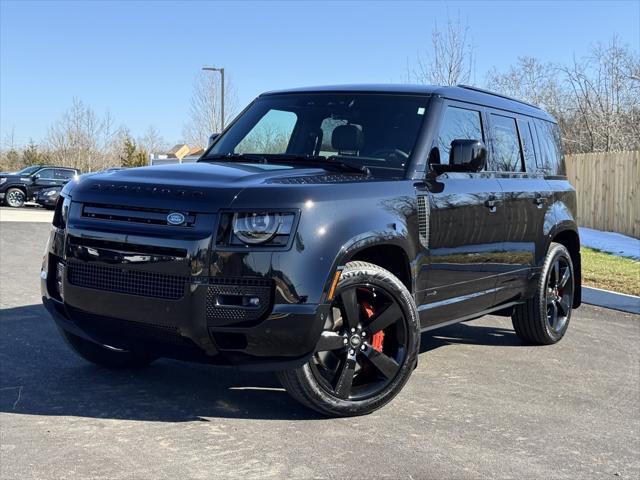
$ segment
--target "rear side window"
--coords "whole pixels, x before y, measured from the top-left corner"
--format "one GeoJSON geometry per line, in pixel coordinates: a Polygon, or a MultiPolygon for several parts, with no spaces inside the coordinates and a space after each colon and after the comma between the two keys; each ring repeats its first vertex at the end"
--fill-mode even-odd
{"type": "Polygon", "coordinates": [[[515,118],[495,114],[491,114],[491,129],[492,153],[489,162],[489,170],[495,171],[518,172],[522,171],[522,155],[516,122],[515,118]]]}
{"type": "Polygon", "coordinates": [[[60,169],[55,171],[55,177],[56,179],[69,180],[73,178],[75,174],[75,171],[71,170],[64,169],[60,169]]]}
{"type": "Polygon", "coordinates": [[[559,129],[556,125],[546,121],[536,119],[535,123],[540,149],[540,155],[538,155],[538,168],[548,174],[553,174],[562,173],[560,166],[561,162],[561,152],[559,144],[559,129]]]}
{"type": "Polygon", "coordinates": [[[528,172],[534,172],[538,171],[538,166],[537,168],[534,143],[535,133],[532,133],[532,125],[528,120],[518,119],[518,125],[521,136],[524,152],[525,170],[528,172]]]}
{"type": "Polygon", "coordinates": [[[441,164],[449,164],[449,155],[452,141],[458,139],[464,139],[483,140],[481,119],[480,112],[452,106],[447,106],[445,112],[442,122],[438,139],[438,146],[441,164]]]}
{"type": "Polygon", "coordinates": [[[53,169],[47,168],[49,169],[43,169],[37,172],[37,174],[39,178],[46,179],[53,179],[55,178],[53,169]]]}

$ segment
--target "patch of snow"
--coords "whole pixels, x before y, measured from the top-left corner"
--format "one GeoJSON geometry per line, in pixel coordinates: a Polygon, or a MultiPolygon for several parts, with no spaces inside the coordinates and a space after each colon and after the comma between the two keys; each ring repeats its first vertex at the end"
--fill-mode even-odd
{"type": "Polygon", "coordinates": [[[601,231],[583,227],[579,227],[579,233],[582,246],[603,251],[609,253],[619,256],[631,258],[636,260],[640,260],[640,240],[624,235],[618,233],[601,231]]]}

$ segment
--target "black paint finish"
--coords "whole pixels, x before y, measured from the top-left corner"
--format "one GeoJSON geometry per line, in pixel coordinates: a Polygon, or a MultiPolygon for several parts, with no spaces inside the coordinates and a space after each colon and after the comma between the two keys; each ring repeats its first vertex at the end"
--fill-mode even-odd
{"type": "MultiPolygon", "coordinates": [[[[377,256],[400,278],[408,271],[406,282],[416,301],[424,330],[477,316],[529,299],[550,242],[557,240],[570,245],[579,267],[579,244],[575,214],[575,191],[559,172],[522,172],[434,173],[427,161],[436,141],[443,104],[450,100],[480,108],[504,109],[504,115],[530,115],[548,122],[551,117],[529,105],[460,88],[400,91],[396,89],[348,87],[357,90],[429,96],[429,107],[404,179],[385,180],[356,173],[338,173],[318,167],[282,165],[267,169],[248,163],[217,161],[191,164],[138,168],[91,176],[69,183],[61,193],[70,205],[65,229],[53,227],[41,275],[43,301],[62,329],[115,347],[144,349],[172,357],[253,368],[274,369],[301,365],[311,356],[322,331],[329,304],[327,296],[334,273],[351,259],[377,256]],[[226,248],[215,245],[223,211],[288,211],[297,215],[292,239],[285,248],[226,248]],[[233,292],[251,291],[270,300],[265,313],[243,310],[233,292]],[[90,266],[102,282],[83,286],[70,281],[68,269],[75,263],[90,266]],[[176,211],[189,219],[182,225],[169,225],[161,219],[176,211]],[[66,265],[61,293],[54,279],[58,261],[66,265]],[[220,315],[214,308],[229,308],[228,318],[220,315]],[[180,287],[182,294],[162,297],[180,287]],[[116,320],[109,332],[109,318],[116,320]]],[[[578,267],[576,289],[580,285],[578,267]]]]}

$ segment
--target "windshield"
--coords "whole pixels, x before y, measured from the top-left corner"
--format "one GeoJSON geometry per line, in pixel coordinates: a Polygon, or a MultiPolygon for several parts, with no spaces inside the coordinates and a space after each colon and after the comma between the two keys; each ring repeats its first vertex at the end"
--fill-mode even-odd
{"type": "Polygon", "coordinates": [[[259,154],[264,161],[276,163],[287,159],[290,165],[307,157],[327,162],[340,162],[357,167],[367,167],[373,176],[392,178],[403,177],[423,121],[429,97],[423,96],[372,94],[330,94],[286,94],[261,97],[256,100],[215,144],[202,160],[213,159],[220,161],[220,155],[259,154]]]}
{"type": "Polygon", "coordinates": [[[29,175],[35,172],[41,168],[40,166],[32,166],[24,168],[16,173],[18,175],[29,175]]]}

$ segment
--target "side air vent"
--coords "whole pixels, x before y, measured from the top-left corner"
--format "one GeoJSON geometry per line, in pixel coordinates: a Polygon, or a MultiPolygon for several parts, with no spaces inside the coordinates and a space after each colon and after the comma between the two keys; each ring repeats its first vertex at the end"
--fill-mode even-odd
{"type": "Polygon", "coordinates": [[[428,196],[424,195],[419,195],[417,198],[417,206],[418,220],[419,236],[421,244],[425,248],[429,248],[429,213],[428,196]]]}

